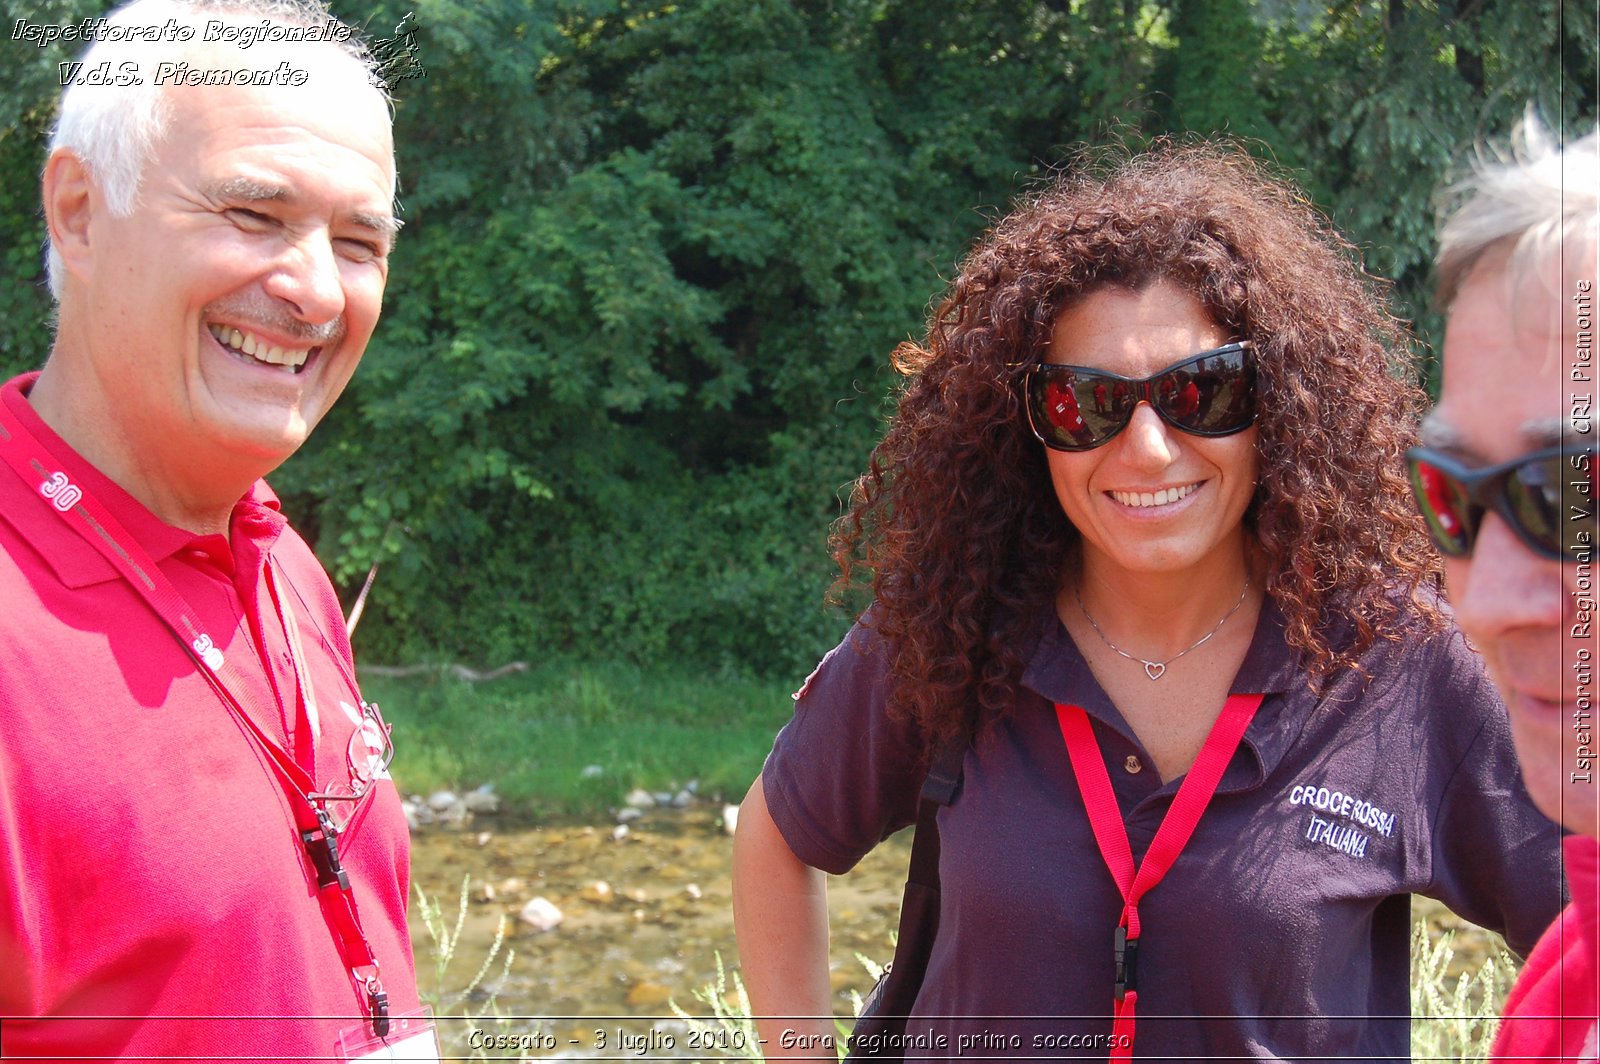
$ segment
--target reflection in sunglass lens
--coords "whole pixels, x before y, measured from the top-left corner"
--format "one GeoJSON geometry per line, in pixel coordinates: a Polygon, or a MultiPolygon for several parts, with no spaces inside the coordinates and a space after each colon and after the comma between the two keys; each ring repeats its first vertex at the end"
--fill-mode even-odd
{"type": "Polygon", "coordinates": [[[1559,549],[1559,533],[1563,477],[1558,456],[1538,462],[1531,462],[1518,467],[1509,477],[1506,488],[1507,498],[1517,519],[1530,534],[1548,545],[1553,550],[1559,549]]]}
{"type": "Polygon", "coordinates": [[[1470,549],[1469,526],[1477,523],[1470,516],[1470,503],[1459,482],[1427,461],[1415,461],[1411,467],[1413,489],[1432,537],[1442,553],[1454,557],[1464,556],[1470,549]]]}
{"type": "Polygon", "coordinates": [[[1247,417],[1253,397],[1242,354],[1230,359],[1203,360],[1172,371],[1157,380],[1155,406],[1175,425],[1188,430],[1213,431],[1239,423],[1247,417]]]}
{"type": "Polygon", "coordinates": [[[1591,548],[1594,534],[1594,455],[1592,451],[1562,453],[1558,448],[1537,452],[1503,465],[1472,469],[1428,448],[1414,448],[1408,455],[1411,485],[1431,537],[1442,553],[1452,557],[1469,557],[1487,509],[1494,509],[1528,547],[1544,557],[1578,559],[1591,548]]]}
{"type": "Polygon", "coordinates": [[[1200,435],[1226,435],[1246,429],[1254,418],[1254,374],[1245,343],[1198,354],[1142,381],[1083,367],[1054,364],[1037,365],[1028,372],[1024,386],[1030,424],[1037,438],[1055,450],[1084,450],[1102,445],[1126,427],[1138,402],[1148,401],[1164,420],[1181,430],[1200,435]]]}

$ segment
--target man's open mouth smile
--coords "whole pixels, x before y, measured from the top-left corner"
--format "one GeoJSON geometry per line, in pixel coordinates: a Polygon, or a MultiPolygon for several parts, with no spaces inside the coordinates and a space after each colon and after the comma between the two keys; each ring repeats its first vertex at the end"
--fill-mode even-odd
{"type": "Polygon", "coordinates": [[[299,373],[311,355],[319,351],[320,347],[296,348],[287,348],[269,343],[255,334],[238,328],[213,323],[206,326],[220,344],[259,364],[282,367],[294,373],[299,373]]]}

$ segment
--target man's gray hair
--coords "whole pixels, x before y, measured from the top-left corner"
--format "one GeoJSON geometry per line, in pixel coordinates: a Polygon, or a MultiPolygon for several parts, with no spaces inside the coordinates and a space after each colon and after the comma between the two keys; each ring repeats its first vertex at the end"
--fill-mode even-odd
{"type": "Polygon", "coordinates": [[[1566,243],[1587,237],[1592,247],[1600,222],[1600,134],[1593,132],[1562,147],[1530,107],[1512,133],[1509,150],[1480,151],[1470,176],[1447,189],[1440,221],[1436,296],[1441,307],[1448,308],[1475,264],[1490,250],[1508,249],[1514,272],[1538,266],[1558,254],[1566,243]]]}
{"type": "MultiPolygon", "coordinates": [[[[145,165],[165,134],[171,105],[163,89],[146,75],[139,84],[107,86],[70,85],[63,94],[48,150],[69,149],[82,161],[100,189],[113,216],[126,217],[134,211],[145,165]]],[[[123,62],[136,62],[149,56],[152,45],[115,29],[165,25],[169,19],[194,31],[193,40],[202,40],[205,23],[214,18],[261,20],[292,27],[344,27],[319,0],[134,0],[108,15],[103,32],[80,57],[81,71],[90,71],[109,60],[112,72],[121,71],[123,62]]],[[[333,38],[324,43],[340,50],[368,72],[378,92],[385,94],[374,58],[353,31],[343,41],[333,38]]],[[[55,249],[47,246],[47,273],[52,296],[59,301],[64,283],[64,265],[55,249]]]]}

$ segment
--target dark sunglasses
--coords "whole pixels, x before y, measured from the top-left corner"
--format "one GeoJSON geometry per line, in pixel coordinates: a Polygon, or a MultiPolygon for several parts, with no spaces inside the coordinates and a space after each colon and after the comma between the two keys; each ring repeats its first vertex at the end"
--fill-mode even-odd
{"type": "Polygon", "coordinates": [[[1023,389],[1029,424],[1034,436],[1052,450],[1086,451],[1107,443],[1128,425],[1138,402],[1147,402],[1165,422],[1186,433],[1213,437],[1230,435],[1247,429],[1255,419],[1255,367],[1248,340],[1192,355],[1147,378],[1134,379],[1086,367],[1048,363],[1032,366],[1024,376],[1023,389]]]}
{"type": "Polygon", "coordinates": [[[1414,447],[1405,452],[1412,488],[1432,539],[1442,553],[1455,558],[1469,557],[1486,512],[1493,509],[1533,553],[1550,560],[1583,560],[1594,550],[1595,445],[1578,447],[1540,449],[1502,464],[1473,469],[1445,454],[1425,447],[1414,447]]]}

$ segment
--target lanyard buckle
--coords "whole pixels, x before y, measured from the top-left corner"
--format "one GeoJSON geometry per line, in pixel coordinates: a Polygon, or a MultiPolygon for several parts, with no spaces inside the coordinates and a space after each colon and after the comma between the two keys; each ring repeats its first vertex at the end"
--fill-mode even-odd
{"type": "Polygon", "coordinates": [[[1119,926],[1115,929],[1113,942],[1115,971],[1113,988],[1116,1001],[1122,1002],[1128,992],[1137,990],[1137,978],[1138,938],[1128,939],[1125,926],[1119,926]]]}
{"type": "Polygon", "coordinates": [[[365,980],[369,1012],[376,1037],[386,1039],[390,1030],[390,1022],[388,996],[379,977],[375,974],[365,980]]]}
{"type": "Polygon", "coordinates": [[[319,890],[334,885],[347,893],[350,889],[348,875],[342,867],[339,856],[336,829],[329,814],[320,807],[315,807],[315,813],[319,827],[300,832],[301,839],[317,871],[317,885],[319,890]]]}

